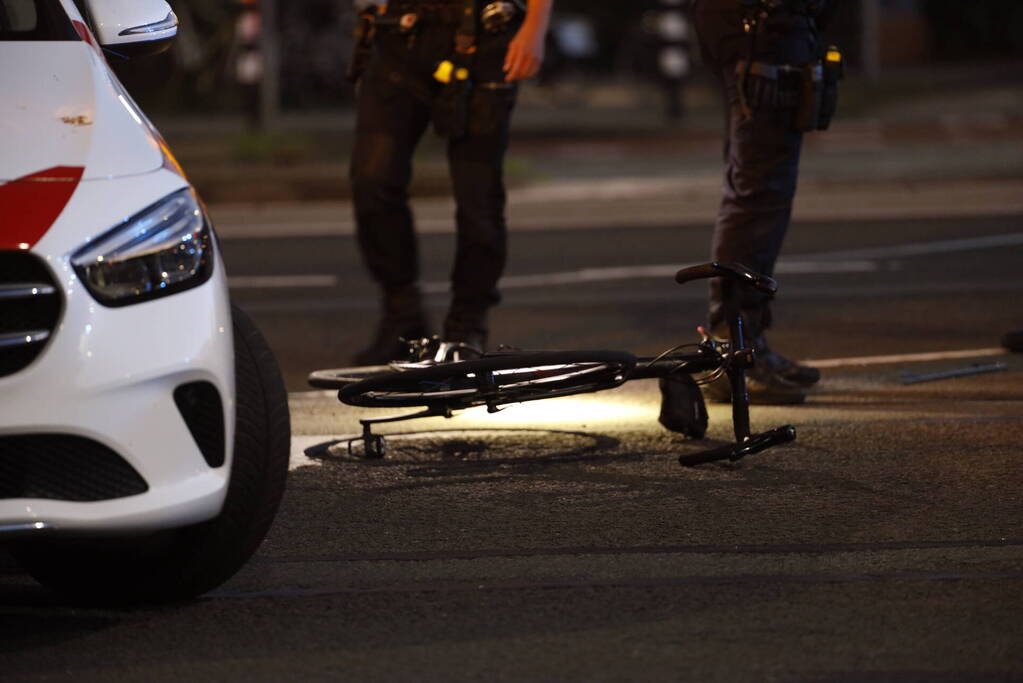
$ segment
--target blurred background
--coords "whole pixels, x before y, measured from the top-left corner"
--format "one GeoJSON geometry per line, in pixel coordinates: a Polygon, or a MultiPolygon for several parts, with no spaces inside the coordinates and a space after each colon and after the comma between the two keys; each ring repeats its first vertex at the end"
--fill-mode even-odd
{"type": "MultiPolygon", "coordinates": [[[[162,130],[207,201],[340,199],[347,196],[345,168],[352,127],[353,86],[344,78],[350,56],[355,11],[352,0],[172,0],[181,24],[179,38],[169,51],[156,57],[114,65],[123,81],[162,130]]],[[[691,0],[641,0],[633,2],[557,0],[543,74],[523,89],[514,124],[514,140],[551,139],[620,140],[637,137],[681,141],[715,140],[719,133],[719,113],[713,85],[701,68],[689,17],[691,0]]],[[[836,128],[844,120],[913,115],[918,123],[937,125],[963,113],[975,118],[1015,121],[1022,109],[1020,91],[1023,57],[1023,3],[1015,0],[843,0],[826,39],[844,49],[849,66],[836,128]]],[[[512,185],[541,179],[566,170],[549,166],[512,145],[507,174],[512,185]]],[[[419,195],[447,192],[446,171],[431,166],[431,157],[441,149],[435,140],[426,139],[415,189],[419,195]]],[[[714,162],[712,157],[701,157],[696,163],[714,162]]]]}

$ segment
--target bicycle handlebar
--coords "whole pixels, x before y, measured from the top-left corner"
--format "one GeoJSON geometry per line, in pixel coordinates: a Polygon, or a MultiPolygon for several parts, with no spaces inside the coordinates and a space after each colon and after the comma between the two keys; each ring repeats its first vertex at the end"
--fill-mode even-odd
{"type": "Polygon", "coordinates": [[[744,441],[697,453],[679,456],[679,463],[684,466],[689,467],[716,461],[725,460],[736,461],[746,456],[756,454],[772,446],[794,441],[796,437],[796,429],[791,425],[786,425],[758,434],[752,435],[744,441]]]}
{"type": "Polygon", "coordinates": [[[762,292],[773,295],[777,292],[778,284],[774,279],[756,272],[738,263],[729,263],[711,262],[681,269],[676,274],[675,279],[677,283],[682,284],[695,280],[716,277],[727,277],[748,285],[762,292]]]}

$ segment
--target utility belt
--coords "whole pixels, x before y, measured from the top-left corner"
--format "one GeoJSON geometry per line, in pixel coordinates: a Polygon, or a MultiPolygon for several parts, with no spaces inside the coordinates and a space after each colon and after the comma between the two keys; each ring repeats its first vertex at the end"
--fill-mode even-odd
{"type": "Polygon", "coordinates": [[[402,3],[388,4],[386,12],[382,14],[378,20],[379,26],[392,26],[402,33],[410,32],[421,26],[456,26],[461,23],[464,4],[461,0],[453,0],[449,2],[409,3],[402,3]]]}
{"type": "Polygon", "coordinates": [[[433,102],[433,122],[435,132],[442,137],[456,140],[470,133],[487,134],[496,131],[511,111],[502,113],[505,96],[514,97],[516,86],[503,80],[491,81],[474,81],[474,65],[479,49],[478,39],[481,33],[502,41],[499,36],[507,33],[525,16],[525,9],[520,0],[503,0],[489,1],[463,0],[463,16],[456,31],[452,54],[438,64],[432,78],[441,87],[433,102]],[[477,18],[469,17],[472,7],[478,11],[477,18]]]}
{"type": "Polygon", "coordinates": [[[800,66],[741,60],[736,65],[737,88],[740,108],[746,117],[752,116],[753,110],[765,106],[780,109],[795,109],[794,126],[799,131],[827,130],[837,108],[838,92],[838,82],[844,77],[844,59],[840,50],[832,45],[821,60],[800,66]]]}
{"type": "Polygon", "coordinates": [[[522,0],[436,0],[432,2],[396,2],[383,7],[372,5],[362,10],[359,14],[353,30],[353,49],[346,76],[351,83],[357,82],[370,59],[374,34],[377,30],[392,31],[412,36],[422,27],[456,27],[464,39],[474,44],[477,32],[495,35],[505,32],[517,21],[524,17],[526,8],[522,0]]]}
{"type": "MultiPolygon", "coordinates": [[[[434,67],[432,87],[409,80],[409,86],[432,105],[434,130],[443,137],[458,139],[470,133],[486,134],[498,129],[507,117],[503,103],[514,97],[516,85],[499,80],[492,82],[473,82],[479,35],[489,34],[503,41],[499,34],[508,33],[526,14],[521,0],[441,0],[436,2],[417,3],[397,2],[379,11],[374,8],[361,12],[354,36],[354,49],[348,72],[349,81],[357,82],[372,55],[373,37],[376,31],[381,30],[406,36],[410,46],[421,29],[440,26],[453,27],[453,42],[450,55],[434,67]]],[[[484,44],[484,50],[493,47],[494,43],[484,44]]],[[[491,49],[488,59],[495,57],[491,49]]]]}
{"type": "Polygon", "coordinates": [[[353,29],[353,43],[352,52],[346,72],[348,82],[357,83],[369,62],[372,55],[374,38],[377,31],[391,31],[412,36],[423,26],[442,27],[458,27],[462,22],[466,0],[438,0],[433,2],[415,3],[395,3],[385,6],[371,5],[360,11],[353,29]]]}
{"type": "Polygon", "coordinates": [[[820,15],[831,0],[740,0],[740,5],[748,9],[759,9],[771,12],[777,11],[783,9],[790,12],[807,16],[814,17],[820,15]]]}
{"type": "MultiPolygon", "coordinates": [[[[467,3],[463,0],[440,0],[435,2],[413,3],[396,3],[387,5],[386,11],[378,16],[377,23],[380,27],[393,26],[401,33],[410,33],[421,26],[458,26],[463,24],[467,3]]],[[[474,3],[475,19],[483,33],[496,34],[503,32],[515,21],[525,15],[525,7],[522,0],[499,0],[491,1],[484,0],[474,3]]]]}

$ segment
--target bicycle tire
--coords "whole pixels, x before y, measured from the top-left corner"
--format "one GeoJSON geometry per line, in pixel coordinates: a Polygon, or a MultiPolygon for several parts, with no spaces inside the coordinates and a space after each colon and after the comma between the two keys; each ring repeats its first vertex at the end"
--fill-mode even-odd
{"type": "Polygon", "coordinates": [[[395,368],[389,365],[379,365],[375,366],[357,366],[341,368],[324,369],[312,371],[307,377],[307,381],[310,386],[321,389],[339,390],[345,386],[362,380],[372,376],[394,372],[395,368]]]}
{"type": "Polygon", "coordinates": [[[625,351],[550,351],[501,355],[379,374],[345,386],[339,392],[339,399],[346,404],[364,407],[443,407],[456,410],[482,405],[495,406],[596,391],[616,387],[627,380],[636,362],[635,356],[625,351]]]}

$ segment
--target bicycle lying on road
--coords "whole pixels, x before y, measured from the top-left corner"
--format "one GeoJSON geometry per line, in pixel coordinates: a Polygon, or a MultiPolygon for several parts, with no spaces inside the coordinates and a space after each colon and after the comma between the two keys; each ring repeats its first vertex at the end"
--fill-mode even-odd
{"type": "Polygon", "coordinates": [[[671,430],[702,439],[707,429],[707,412],[698,385],[726,375],[731,389],[734,443],[678,457],[684,467],[722,460],[733,461],[795,439],[795,428],[789,424],[756,434],[750,433],[749,398],[746,389],[746,371],[753,366],[754,351],[745,345],[743,323],[737,303],[739,287],[750,287],[773,296],[778,283],[738,264],[714,262],[682,268],[674,278],[680,284],[713,277],[722,277],[731,341],[714,340],[704,333],[701,342],[676,346],[657,356],[638,358],[627,351],[597,350],[527,351],[510,348],[459,361],[466,349],[428,339],[410,341],[410,359],[379,366],[316,370],[308,376],[310,386],[338,390],[339,401],[352,406],[390,408],[422,408],[419,412],[388,417],[360,419],[363,435],[350,440],[348,445],[362,440],[367,458],[382,458],[386,449],[384,436],[371,432],[375,424],[438,416],[452,417],[455,411],[485,405],[490,413],[510,404],[612,389],[632,380],[658,378],[678,403],[674,418],[666,420],[662,409],[661,423],[671,430]]]}

